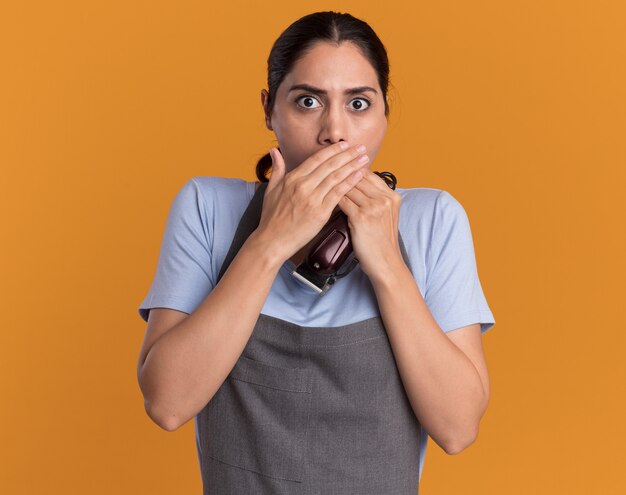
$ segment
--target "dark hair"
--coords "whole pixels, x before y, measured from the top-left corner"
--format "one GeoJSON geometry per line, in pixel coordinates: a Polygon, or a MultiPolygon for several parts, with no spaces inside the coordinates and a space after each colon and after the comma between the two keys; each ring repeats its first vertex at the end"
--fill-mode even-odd
{"type": "MultiPolygon", "coordinates": [[[[292,23],[279,37],[275,42],[268,57],[268,108],[270,113],[273,108],[276,94],[278,88],[297,60],[303,56],[316,42],[321,41],[333,43],[338,45],[345,41],[349,41],[357,45],[376,71],[385,106],[385,115],[389,114],[387,95],[389,80],[389,62],[385,47],[371,27],[365,22],[347,13],[328,11],[313,13],[305,16],[292,23]]],[[[256,168],[256,175],[260,182],[268,182],[266,175],[272,164],[271,157],[268,152],[258,162],[256,168]]]]}

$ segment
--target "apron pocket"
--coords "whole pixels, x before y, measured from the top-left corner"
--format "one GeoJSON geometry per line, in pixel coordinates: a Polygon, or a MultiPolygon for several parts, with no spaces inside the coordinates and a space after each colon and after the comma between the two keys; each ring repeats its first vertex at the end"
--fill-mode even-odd
{"type": "Polygon", "coordinates": [[[241,356],[228,377],[207,405],[205,438],[203,442],[203,448],[209,456],[224,463],[271,477],[302,482],[303,476],[305,444],[312,393],[312,376],[310,370],[303,368],[288,368],[278,367],[241,356]]]}

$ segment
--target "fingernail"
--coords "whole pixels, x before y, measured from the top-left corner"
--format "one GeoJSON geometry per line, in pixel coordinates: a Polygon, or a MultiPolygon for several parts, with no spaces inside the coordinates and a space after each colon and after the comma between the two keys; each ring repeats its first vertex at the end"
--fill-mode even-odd
{"type": "Polygon", "coordinates": [[[362,144],[360,145],[355,149],[360,153],[362,153],[366,151],[366,147],[362,144]]]}
{"type": "Polygon", "coordinates": [[[340,144],[340,148],[343,150],[345,150],[349,148],[349,144],[347,142],[343,141],[340,144]]]}

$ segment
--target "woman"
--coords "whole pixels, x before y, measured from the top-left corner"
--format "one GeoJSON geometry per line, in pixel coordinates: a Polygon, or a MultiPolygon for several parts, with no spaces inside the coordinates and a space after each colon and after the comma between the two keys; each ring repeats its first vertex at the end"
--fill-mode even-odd
{"type": "Polygon", "coordinates": [[[428,435],[450,455],[460,452],[474,441],[489,398],[489,381],[480,336],[495,323],[480,286],[468,219],[461,205],[446,191],[429,188],[391,189],[371,170],[387,129],[388,60],[385,48],[368,24],[347,14],[320,12],[296,20],[275,42],[268,60],[268,88],[261,95],[267,129],[274,131],[279,145],[258,161],[257,184],[233,178],[193,177],[179,191],[170,210],[155,279],[138,312],[149,323],[138,361],[138,377],[149,417],[170,432],[195,417],[198,451],[205,494],[279,493],[416,494],[428,435]],[[338,207],[347,215],[357,266],[322,297],[291,273],[304,258],[311,241],[338,207]]]}

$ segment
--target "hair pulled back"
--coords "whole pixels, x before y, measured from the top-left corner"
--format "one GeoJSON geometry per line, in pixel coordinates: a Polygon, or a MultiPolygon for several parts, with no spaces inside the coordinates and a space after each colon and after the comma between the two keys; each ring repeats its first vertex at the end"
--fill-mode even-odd
{"type": "MultiPolygon", "coordinates": [[[[273,45],[268,58],[268,108],[270,115],[273,108],[278,88],[297,60],[303,56],[316,42],[323,41],[338,44],[349,41],[359,47],[364,56],[370,63],[376,71],[385,106],[385,115],[389,114],[387,95],[389,80],[389,62],[385,47],[374,31],[366,22],[356,18],[349,14],[330,11],[313,13],[305,16],[292,23],[278,38],[273,45]]],[[[272,164],[271,157],[268,152],[258,162],[256,166],[256,175],[260,182],[268,182],[266,175],[272,164]]]]}

